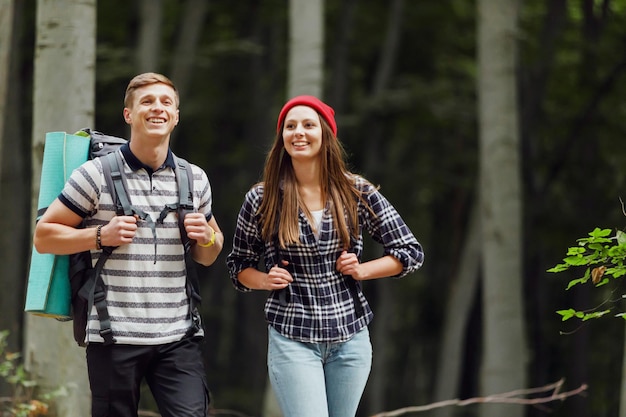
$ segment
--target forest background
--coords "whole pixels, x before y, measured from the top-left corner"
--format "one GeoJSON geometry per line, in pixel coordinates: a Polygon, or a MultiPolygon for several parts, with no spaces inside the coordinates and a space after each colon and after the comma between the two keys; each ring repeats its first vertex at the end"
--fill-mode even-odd
{"type": "MultiPolygon", "coordinates": [[[[568,390],[588,383],[587,394],[536,407],[512,406],[515,412],[499,415],[624,417],[623,384],[624,320],[611,317],[584,323],[562,322],[556,310],[569,307],[587,309],[608,301],[620,308],[620,285],[595,289],[590,285],[564,290],[573,275],[545,272],[564,258],[566,248],[595,227],[623,229],[626,222],[620,202],[625,181],[626,79],[626,0],[476,0],[415,1],[411,0],[301,0],[309,5],[322,5],[322,18],[314,33],[323,39],[321,96],[336,109],[340,138],[347,149],[351,169],[376,183],[401,214],[425,249],[425,267],[405,279],[368,282],[363,286],[376,314],[371,330],[375,362],[358,416],[447,399],[476,397],[518,388],[539,387],[564,378],[568,390]],[[480,137],[492,127],[488,121],[512,119],[510,160],[519,164],[519,182],[505,183],[521,212],[511,212],[511,236],[519,246],[520,262],[497,276],[498,289],[486,277],[493,261],[480,225],[485,167],[506,172],[506,159],[486,153],[480,137]],[[480,57],[481,29],[499,18],[478,13],[504,8],[509,8],[516,24],[509,26],[515,106],[486,109],[479,98],[488,96],[489,71],[499,66],[480,57]],[[524,371],[510,372],[499,392],[489,388],[486,363],[496,356],[524,371]],[[508,311],[491,309],[495,305],[516,306],[523,330],[506,325],[490,333],[492,323],[509,323],[508,311]],[[493,353],[492,342],[523,341],[493,353]]],[[[275,132],[275,117],[290,93],[290,33],[310,23],[314,15],[288,13],[295,0],[186,0],[93,0],[97,22],[73,20],[71,25],[95,36],[95,66],[87,63],[76,71],[95,77],[93,128],[114,135],[127,136],[122,114],[124,88],[134,74],[153,70],[170,76],[180,89],[182,118],[171,143],[174,151],[205,169],[213,185],[215,214],[226,236],[225,249],[215,265],[202,272],[203,314],[207,331],[205,358],[215,408],[235,410],[245,416],[270,416],[265,359],[267,329],[261,314],[266,293],[239,294],[232,288],[224,262],[243,195],[260,177],[264,159],[275,132]]],[[[0,201],[4,202],[1,223],[0,328],[10,330],[10,349],[23,352],[46,388],[73,381],[65,368],[75,368],[84,379],[84,369],[63,360],[68,353],[81,363],[85,352],[71,343],[71,324],[25,316],[23,312],[33,221],[31,188],[37,171],[32,139],[36,105],[61,113],[83,94],[70,89],[46,103],[36,101],[37,6],[55,4],[55,0],[0,1],[1,28],[0,43],[11,44],[9,56],[1,57],[2,124],[0,201]],[[53,375],[35,358],[44,352],[59,358],[53,375]],[[42,337],[32,346],[28,343],[34,328],[42,337]]],[[[441,416],[487,416],[497,405],[446,408],[441,416]]],[[[74,131],[87,126],[57,124],[52,130],[74,131]]],[[[146,390],[142,407],[155,410],[146,390]]],[[[375,256],[379,249],[371,243],[367,256],[375,256]]],[[[56,0],[59,6],[78,2],[56,0]]],[[[48,68],[53,84],[55,68],[48,68]]],[[[319,54],[305,49],[300,55],[319,54]]],[[[86,387],[76,381],[73,390],[86,387]]]]}

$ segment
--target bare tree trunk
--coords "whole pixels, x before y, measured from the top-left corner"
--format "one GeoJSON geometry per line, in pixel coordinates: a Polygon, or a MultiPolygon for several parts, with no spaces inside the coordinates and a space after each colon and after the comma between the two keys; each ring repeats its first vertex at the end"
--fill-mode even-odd
{"type": "MultiPolygon", "coordinates": [[[[463,363],[463,353],[465,349],[465,334],[472,307],[476,301],[475,295],[477,290],[479,278],[481,247],[481,236],[480,219],[477,205],[473,204],[470,218],[456,279],[454,280],[447,305],[443,328],[444,330],[436,376],[436,382],[433,400],[438,401],[453,399],[458,397],[458,391],[463,363]]],[[[449,408],[440,408],[433,411],[433,417],[445,417],[451,414],[449,408]]]]}
{"type": "MultiPolygon", "coordinates": [[[[71,0],[57,0],[53,1],[39,0],[37,6],[37,34],[35,52],[34,97],[32,143],[32,165],[33,171],[32,202],[33,212],[30,218],[35,219],[43,153],[43,141],[47,131],[74,131],[85,126],[92,126],[94,121],[96,0],[85,0],[78,2],[71,0]]],[[[56,414],[65,417],[82,417],[90,415],[90,396],[87,378],[84,349],[78,347],[73,338],[71,323],[61,323],[49,318],[27,315],[24,355],[28,369],[33,373],[42,387],[52,389],[62,386],[67,388],[69,394],[56,404],[56,414]]]]}
{"type": "MultiPolygon", "coordinates": [[[[626,342],[624,345],[622,361],[621,385],[620,396],[620,400],[619,417],[626,417],[626,391],[625,393],[626,387],[626,342]]],[[[626,336],[626,331],[625,334],[626,336]]]]}
{"type": "MultiPolygon", "coordinates": [[[[4,125],[6,114],[8,87],[8,76],[10,67],[11,41],[13,33],[14,0],[0,0],[0,155],[2,155],[4,141],[4,125]]],[[[2,162],[0,157],[0,172],[2,167],[2,162]]]]}
{"type": "Polygon", "coordinates": [[[136,58],[137,58],[136,64],[139,72],[159,72],[160,65],[159,60],[161,50],[162,22],[163,9],[162,0],[140,0],[139,5],[140,27],[136,58]]]}
{"type": "MultiPolygon", "coordinates": [[[[5,231],[0,236],[0,262],[2,269],[0,276],[0,329],[10,331],[7,341],[7,351],[20,352],[22,348],[23,314],[25,289],[26,263],[14,261],[28,258],[30,244],[29,231],[30,226],[29,217],[24,214],[29,212],[30,186],[27,159],[29,151],[29,140],[18,140],[23,137],[20,123],[23,115],[22,82],[19,76],[19,65],[22,55],[19,48],[24,3],[11,1],[11,14],[3,7],[0,19],[11,28],[7,37],[0,36],[1,47],[9,49],[1,54],[6,54],[7,61],[0,64],[7,64],[6,85],[0,86],[4,91],[0,99],[5,104],[0,113],[2,128],[0,132],[0,142],[6,142],[8,146],[1,147],[0,160],[1,173],[0,194],[0,201],[11,201],[11,204],[5,204],[0,221],[0,230],[5,231]],[[15,181],[15,178],[23,178],[25,181],[15,181]]],[[[12,385],[0,378],[0,396],[11,395],[12,385]]]]}
{"type": "MultiPolygon", "coordinates": [[[[374,352],[372,367],[367,389],[367,401],[364,405],[367,413],[383,410],[385,406],[386,390],[390,383],[388,371],[391,354],[387,345],[391,339],[390,335],[393,329],[393,320],[396,315],[396,306],[394,300],[395,289],[390,282],[377,282],[375,319],[372,328],[371,335],[374,352]]],[[[380,58],[369,102],[375,102],[383,96],[393,76],[399,43],[399,36],[402,26],[402,13],[404,0],[393,0],[390,5],[386,25],[385,41],[380,49],[380,58]]],[[[386,130],[385,122],[377,115],[372,115],[373,122],[364,139],[367,152],[364,169],[368,176],[375,177],[382,181],[385,175],[384,168],[388,163],[388,153],[381,149],[379,145],[386,142],[383,140],[386,130]]]]}
{"type": "MultiPolygon", "coordinates": [[[[320,97],[323,91],[324,33],[324,0],[289,0],[289,39],[288,43],[289,57],[287,88],[287,98],[302,94],[308,94],[320,97]],[[301,18],[306,15],[306,19],[301,18]]],[[[264,396],[263,417],[278,417],[282,416],[278,406],[276,398],[268,378],[264,396]]]]}
{"type": "Polygon", "coordinates": [[[346,0],[341,3],[341,11],[335,29],[336,36],[330,61],[332,68],[332,78],[329,83],[331,87],[328,92],[328,100],[333,106],[337,114],[342,114],[345,110],[348,94],[349,76],[348,72],[349,62],[350,36],[353,30],[357,5],[357,0],[346,0]]]}
{"type": "MultiPolygon", "coordinates": [[[[518,0],[479,0],[477,4],[478,22],[478,85],[480,164],[480,210],[483,244],[483,326],[484,332],[481,377],[481,389],[483,395],[524,388],[526,384],[527,353],[522,298],[522,227],[522,202],[519,148],[519,134],[516,85],[518,0]]],[[[522,417],[525,410],[519,406],[488,404],[481,408],[481,417],[522,417]]]]}
{"type": "MultiPolygon", "coordinates": [[[[169,75],[176,85],[179,95],[181,103],[187,103],[186,99],[192,78],[198,43],[198,40],[202,31],[209,4],[208,0],[187,0],[184,9],[179,25],[180,31],[174,52],[174,57],[169,75]]],[[[178,137],[178,129],[175,129],[172,133],[171,140],[173,148],[178,142],[174,140],[178,137]]]]}
{"type": "Polygon", "coordinates": [[[291,97],[300,94],[307,94],[322,97],[323,89],[324,43],[324,0],[289,0],[289,54],[288,79],[288,96],[291,97]]]}
{"type": "Polygon", "coordinates": [[[187,0],[184,9],[180,24],[180,30],[176,45],[174,52],[174,57],[169,75],[175,83],[180,96],[181,102],[186,102],[186,98],[190,83],[197,52],[198,40],[203,29],[209,5],[209,1],[205,0],[187,0]]]}

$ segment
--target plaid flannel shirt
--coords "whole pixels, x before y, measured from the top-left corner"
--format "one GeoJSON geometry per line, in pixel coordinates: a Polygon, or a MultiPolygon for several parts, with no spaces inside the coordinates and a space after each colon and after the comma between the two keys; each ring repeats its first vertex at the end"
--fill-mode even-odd
{"type": "MultiPolygon", "coordinates": [[[[344,276],[336,270],[335,263],[343,249],[327,204],[317,239],[304,213],[299,211],[300,242],[280,249],[278,253],[273,242],[264,242],[261,238],[258,211],[263,195],[263,184],[257,184],[247,192],[238,216],[232,250],[227,257],[227,264],[230,276],[236,289],[243,292],[252,291],[240,283],[237,278],[239,272],[249,267],[258,268],[262,256],[267,271],[281,258],[289,262],[288,269],[295,280],[286,288],[288,303],[282,303],[278,292],[272,291],[265,304],[265,316],[268,323],[284,336],[298,341],[318,343],[346,341],[372,321],[373,313],[361,289],[361,284],[349,276],[344,276]],[[355,308],[357,302],[361,304],[362,308],[355,308]]],[[[397,211],[373,185],[361,177],[355,176],[356,183],[375,215],[363,203],[359,201],[359,236],[350,249],[360,260],[363,248],[362,230],[366,230],[383,248],[383,255],[392,255],[402,263],[404,269],[395,278],[400,278],[416,270],[422,265],[424,256],[422,248],[397,211]]]]}

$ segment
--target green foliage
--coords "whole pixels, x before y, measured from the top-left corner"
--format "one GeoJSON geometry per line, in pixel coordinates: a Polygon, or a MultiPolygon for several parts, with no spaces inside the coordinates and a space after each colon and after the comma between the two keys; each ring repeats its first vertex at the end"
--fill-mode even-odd
{"type": "Polygon", "coordinates": [[[48,405],[46,401],[60,394],[59,392],[43,395],[38,398],[36,396],[37,383],[33,380],[31,380],[21,361],[21,354],[7,351],[6,350],[9,331],[0,331],[0,377],[12,387],[12,397],[0,398],[0,417],[35,417],[48,415],[48,405]]]}
{"type": "MultiPolygon", "coordinates": [[[[570,280],[567,290],[577,285],[584,284],[591,280],[591,284],[598,288],[611,283],[611,279],[619,278],[626,274],[626,233],[618,230],[612,235],[612,229],[601,229],[596,227],[587,237],[578,239],[578,246],[569,247],[563,262],[549,269],[547,272],[558,273],[574,269],[584,269],[584,273],[580,277],[570,280]]],[[[585,321],[602,317],[611,312],[611,309],[602,309],[596,308],[589,311],[579,311],[572,308],[558,310],[557,314],[561,315],[563,321],[575,318],[585,321]]],[[[617,313],[616,317],[626,318],[626,313],[617,313]]]]}

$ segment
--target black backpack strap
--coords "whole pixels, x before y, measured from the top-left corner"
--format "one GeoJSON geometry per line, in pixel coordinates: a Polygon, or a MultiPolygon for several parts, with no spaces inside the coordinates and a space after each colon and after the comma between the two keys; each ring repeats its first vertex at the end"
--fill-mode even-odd
{"type": "MultiPolygon", "coordinates": [[[[176,164],[175,173],[179,190],[179,203],[175,206],[169,205],[162,211],[158,221],[162,222],[169,211],[177,211],[181,240],[184,247],[186,271],[186,289],[189,299],[192,325],[185,336],[192,336],[201,329],[201,318],[198,307],[201,300],[199,293],[199,281],[195,262],[192,257],[191,251],[192,241],[188,238],[183,223],[185,214],[193,211],[193,176],[190,164],[185,159],[174,157],[176,164]]],[[[116,213],[124,215],[136,215],[149,223],[155,238],[155,258],[156,256],[156,224],[148,214],[132,206],[129,199],[126,186],[126,177],[123,170],[125,165],[118,150],[101,157],[102,166],[105,179],[116,207],[116,213]]],[[[116,342],[112,334],[110,318],[106,304],[106,288],[102,279],[101,274],[104,264],[116,247],[104,247],[94,269],[91,279],[92,284],[84,286],[82,291],[89,291],[83,297],[89,301],[88,310],[89,314],[95,304],[100,324],[100,333],[105,345],[116,342]]]]}
{"type": "MultiPolygon", "coordinates": [[[[88,301],[87,315],[90,315],[94,305],[95,306],[100,326],[100,335],[104,341],[105,346],[116,342],[111,327],[111,323],[106,301],[106,287],[102,278],[102,271],[105,263],[116,247],[103,247],[101,254],[87,282],[80,290],[82,297],[88,301]]],[[[129,200],[125,182],[125,176],[123,170],[123,162],[117,150],[101,157],[101,162],[104,176],[107,186],[115,204],[117,214],[134,215],[134,209],[131,205],[129,200]]]]}
{"type": "Polygon", "coordinates": [[[173,155],[175,164],[175,174],[178,187],[179,202],[176,209],[178,216],[178,222],[181,240],[184,248],[184,254],[186,270],[186,289],[190,305],[189,309],[192,323],[186,334],[186,338],[192,336],[198,332],[202,327],[201,318],[199,311],[199,306],[201,302],[197,264],[193,258],[191,249],[193,242],[187,235],[184,225],[184,218],[186,214],[195,211],[193,203],[193,175],[191,164],[184,159],[173,155]]]}
{"type": "MultiPolygon", "coordinates": [[[[87,315],[90,315],[94,305],[95,305],[100,325],[100,334],[104,341],[104,345],[108,345],[115,342],[112,331],[110,318],[107,307],[106,300],[106,287],[101,276],[104,265],[116,247],[104,247],[96,264],[92,271],[87,283],[80,289],[81,296],[88,301],[87,315]]],[[[130,205],[123,180],[123,171],[120,173],[120,165],[115,155],[117,150],[101,157],[102,166],[104,177],[111,195],[118,208],[117,211],[118,214],[130,212],[130,205]],[[125,205],[126,209],[121,208],[125,205]],[[120,199],[125,202],[121,203],[120,199]]]]}
{"type": "Polygon", "coordinates": [[[102,166],[105,179],[111,195],[117,208],[116,211],[118,215],[124,215],[131,216],[135,214],[130,203],[126,187],[126,178],[124,172],[124,164],[117,150],[101,157],[102,166]]]}
{"type": "MultiPolygon", "coordinates": [[[[355,313],[357,317],[361,317],[365,314],[363,306],[359,297],[359,292],[361,288],[360,282],[356,280],[351,276],[346,276],[347,284],[352,296],[355,308],[355,313]]],[[[357,252],[353,249],[356,247],[356,243],[355,239],[351,233],[350,238],[350,247],[349,252],[357,252]]]]}
{"type": "Polygon", "coordinates": [[[91,306],[95,305],[100,323],[100,329],[99,334],[104,340],[104,345],[108,345],[113,343],[116,341],[113,335],[110,318],[107,307],[106,298],[106,288],[101,276],[104,264],[111,254],[114,248],[108,247],[102,251],[95,268],[94,267],[95,283],[92,293],[90,295],[89,311],[91,311],[91,306]]]}
{"type": "Polygon", "coordinates": [[[156,263],[157,244],[156,233],[156,224],[149,214],[131,204],[126,184],[127,180],[124,171],[124,163],[120,151],[117,150],[106,155],[101,158],[104,175],[112,197],[116,206],[117,215],[136,216],[147,223],[152,231],[154,244],[154,263],[156,263]]]}
{"type": "MultiPolygon", "coordinates": [[[[345,276],[346,284],[352,296],[355,309],[355,313],[358,318],[365,314],[363,306],[359,297],[360,283],[350,276],[345,276]]],[[[280,244],[278,236],[278,227],[279,219],[277,217],[272,244],[273,249],[274,263],[281,268],[285,268],[282,264],[282,257],[280,251],[280,244]]],[[[289,298],[290,285],[280,290],[277,290],[279,303],[282,306],[288,306],[289,298]]],[[[352,251],[356,244],[353,237],[351,235],[351,246],[349,251],[352,251]]]]}
{"type": "Polygon", "coordinates": [[[95,305],[100,325],[100,335],[104,340],[104,345],[110,345],[116,341],[112,333],[110,317],[108,311],[106,301],[106,288],[102,279],[101,274],[105,263],[115,248],[116,247],[104,247],[94,268],[90,271],[91,275],[80,290],[79,295],[88,301],[87,315],[90,316],[93,306],[95,305]]]}
{"type": "MultiPolygon", "coordinates": [[[[279,227],[280,213],[278,213],[276,219],[273,237],[272,241],[272,245],[274,260],[273,258],[274,264],[283,269],[287,269],[282,263],[283,258],[281,256],[280,249],[279,234],[279,227]]],[[[284,307],[288,305],[289,299],[289,293],[290,289],[289,285],[281,290],[276,290],[278,295],[279,304],[284,307]]]]}

